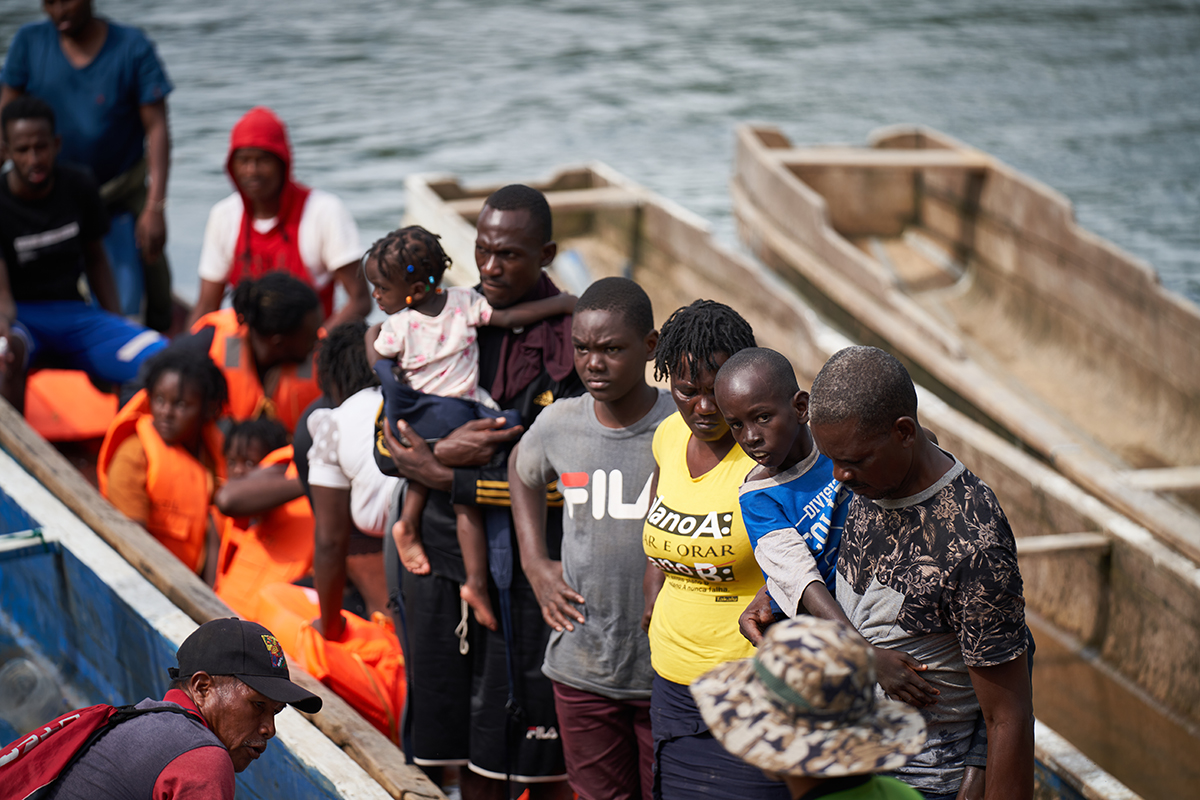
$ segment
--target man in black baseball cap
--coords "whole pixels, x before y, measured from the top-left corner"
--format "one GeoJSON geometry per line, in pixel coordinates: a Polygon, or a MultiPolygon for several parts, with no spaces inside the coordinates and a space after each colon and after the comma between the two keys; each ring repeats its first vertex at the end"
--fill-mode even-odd
{"type": "Polygon", "coordinates": [[[323,700],[291,682],[286,659],[273,633],[257,623],[231,618],[206,622],[184,641],[177,653],[179,667],[168,670],[173,681],[162,701],[142,700],[136,708],[160,708],[180,713],[148,713],[122,722],[96,742],[55,785],[50,796],[56,800],[94,800],[98,798],[187,796],[234,800],[234,772],[241,772],[260,756],[275,733],[275,716],[289,704],[306,713],[318,713],[323,700]]]}

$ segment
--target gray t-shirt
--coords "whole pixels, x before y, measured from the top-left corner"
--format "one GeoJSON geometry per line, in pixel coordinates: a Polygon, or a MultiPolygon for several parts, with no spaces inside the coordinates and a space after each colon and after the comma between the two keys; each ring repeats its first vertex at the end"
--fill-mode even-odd
{"type": "Polygon", "coordinates": [[[929,795],[957,791],[980,709],[967,668],[1001,665],[1019,656],[1027,647],[1021,577],[1017,564],[1015,540],[1006,517],[991,489],[957,461],[933,486],[910,498],[872,501],[856,495],[850,502],[839,552],[836,598],[853,624],[875,646],[904,651],[929,668],[921,675],[940,690],[937,704],[923,709],[929,735],[923,751],[895,773],[898,777],[929,795]]]}
{"type": "Polygon", "coordinates": [[[642,580],[646,563],[641,539],[643,522],[651,501],[651,482],[655,467],[651,441],[658,424],[676,410],[668,392],[660,390],[652,410],[630,428],[605,428],[596,418],[594,399],[589,395],[557,401],[544,410],[520,441],[515,468],[525,486],[540,487],[557,478],[564,499],[562,559],[564,581],[586,599],[580,609],[587,623],[550,635],[542,671],[554,681],[614,699],[644,699],[650,696],[653,675],[647,635],[641,628],[643,605],[642,580]]]}

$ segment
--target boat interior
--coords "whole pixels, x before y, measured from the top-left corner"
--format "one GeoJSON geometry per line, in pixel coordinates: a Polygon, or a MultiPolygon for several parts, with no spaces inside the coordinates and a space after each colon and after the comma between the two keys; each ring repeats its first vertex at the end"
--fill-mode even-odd
{"type": "Polygon", "coordinates": [[[892,303],[898,293],[917,304],[908,316],[928,320],[937,345],[959,358],[970,358],[1083,441],[1092,440],[1120,459],[1111,465],[1127,472],[1126,480],[1140,488],[1173,492],[1192,505],[1200,504],[1200,309],[1162,287],[1153,269],[1076,225],[1069,200],[983,153],[928,129],[894,128],[876,133],[868,148],[835,146],[796,148],[775,128],[752,128],[749,134],[797,179],[815,206],[823,206],[832,229],[853,247],[836,254],[831,263],[866,292],[892,303]]]}

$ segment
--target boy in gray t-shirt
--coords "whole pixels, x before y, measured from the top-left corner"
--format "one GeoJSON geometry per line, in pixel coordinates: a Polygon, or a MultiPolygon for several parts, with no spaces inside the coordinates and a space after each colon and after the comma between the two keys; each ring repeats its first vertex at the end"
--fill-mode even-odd
{"type": "Polygon", "coordinates": [[[668,393],[646,383],[645,364],[653,358],[657,339],[649,297],[632,280],[608,277],[592,285],[578,301],[572,327],[575,367],[589,394],[559,401],[544,410],[511,454],[509,468],[513,516],[524,570],[552,629],[542,671],[553,680],[560,732],[570,785],[582,796],[652,796],[652,745],[649,716],[652,676],[648,639],[641,627],[645,563],[640,534],[651,496],[655,464],[651,447],[656,426],[676,409],[668,393]],[[546,484],[557,479],[565,507],[561,563],[548,559],[545,532],[546,484]]]}

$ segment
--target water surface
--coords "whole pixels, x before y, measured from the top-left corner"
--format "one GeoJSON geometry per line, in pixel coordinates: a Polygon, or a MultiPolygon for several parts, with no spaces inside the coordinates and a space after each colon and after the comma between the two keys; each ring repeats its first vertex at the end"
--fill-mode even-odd
{"type": "MultiPolygon", "coordinates": [[[[231,189],[223,170],[229,128],[250,105],[272,105],[291,126],[299,178],[345,198],[369,241],[395,225],[404,207],[403,178],[417,171],[452,171],[480,180],[513,180],[546,174],[556,164],[600,159],[709,219],[726,242],[734,239],[727,189],[735,122],[750,119],[778,123],[797,143],[860,142],[877,126],[902,122],[929,124],[1009,162],[1072,198],[1083,224],[1151,263],[1170,287],[1200,301],[1200,3],[1132,0],[916,0],[900,3],[767,0],[760,2],[480,2],[473,0],[397,3],[384,0],[210,0],[206,2],[95,0],[100,13],[144,27],[156,42],[177,89],[169,100],[175,149],[170,191],[170,251],[181,295],[195,296],[196,264],[208,208],[231,189]]],[[[0,8],[0,43],[42,12],[34,0],[11,0],[0,8]]]]}

